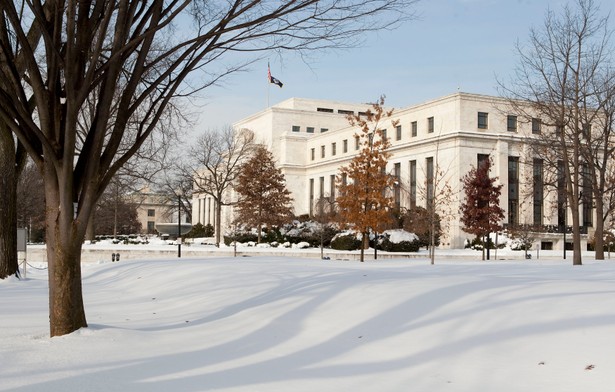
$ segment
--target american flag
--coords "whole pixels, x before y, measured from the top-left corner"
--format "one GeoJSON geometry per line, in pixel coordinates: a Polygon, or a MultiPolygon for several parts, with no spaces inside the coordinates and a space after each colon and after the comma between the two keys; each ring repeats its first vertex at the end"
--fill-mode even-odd
{"type": "Polygon", "coordinates": [[[279,80],[271,75],[271,73],[269,63],[268,64],[268,79],[269,83],[275,84],[279,86],[281,88],[283,87],[283,83],[279,80]]]}

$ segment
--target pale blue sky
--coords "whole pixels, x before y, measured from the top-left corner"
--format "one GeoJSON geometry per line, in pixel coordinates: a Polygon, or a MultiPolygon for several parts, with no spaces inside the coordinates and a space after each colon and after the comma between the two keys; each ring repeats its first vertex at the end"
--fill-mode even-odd
{"type": "MultiPolygon", "coordinates": [[[[267,84],[267,60],[254,64],[249,71],[234,75],[223,86],[209,89],[206,93],[206,105],[197,110],[201,113],[196,132],[229,124],[266,108],[268,95],[270,105],[292,97],[314,98],[350,102],[372,102],[382,94],[386,94],[386,106],[404,107],[453,93],[459,90],[464,92],[497,95],[496,78],[506,79],[511,75],[517,59],[514,49],[517,40],[526,41],[530,26],[541,27],[548,7],[558,12],[567,1],[561,0],[422,0],[417,7],[421,19],[408,22],[396,30],[373,33],[366,37],[364,45],[353,49],[314,55],[308,66],[292,53],[270,57],[272,75],[285,83],[283,88],[267,84]]],[[[602,15],[615,10],[613,0],[600,0],[602,15]]]]}

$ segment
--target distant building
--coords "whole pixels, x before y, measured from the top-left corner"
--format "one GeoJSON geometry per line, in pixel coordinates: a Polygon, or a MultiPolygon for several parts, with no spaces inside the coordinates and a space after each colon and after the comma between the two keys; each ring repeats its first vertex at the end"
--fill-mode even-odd
{"type": "MultiPolygon", "coordinates": [[[[427,202],[421,189],[428,188],[435,169],[443,170],[458,197],[449,208],[458,215],[452,221],[443,241],[443,247],[460,248],[473,237],[463,231],[459,219],[459,200],[463,195],[460,179],[481,160],[490,156],[493,160],[492,175],[498,177],[503,186],[500,202],[506,213],[505,225],[528,224],[545,228],[536,244],[544,249],[562,249],[564,245],[562,233],[570,217],[555,192],[547,192],[542,182],[534,189],[544,176],[541,157],[532,157],[527,144],[528,136],[542,131],[540,119],[522,119],[510,111],[505,100],[497,97],[464,93],[456,93],[444,97],[393,111],[393,120],[399,120],[397,127],[393,128],[390,121],[381,124],[391,143],[388,172],[398,177],[399,188],[394,190],[395,201],[401,209],[414,205],[425,206],[427,202]]],[[[291,98],[235,123],[235,129],[248,128],[256,134],[256,139],[270,148],[285,176],[288,188],[292,193],[296,215],[312,214],[315,202],[321,196],[335,197],[335,179],[340,167],[347,165],[358,152],[355,136],[356,128],[350,127],[346,118],[347,114],[360,114],[370,108],[369,104],[350,104],[321,100],[291,98]]],[[[195,194],[193,201],[193,223],[212,223],[214,203],[204,195],[195,194]]],[[[584,227],[591,235],[594,211],[589,207],[581,210],[584,227]]],[[[223,210],[223,230],[228,230],[228,224],[232,219],[232,206],[223,210]]],[[[581,241],[587,243],[587,233],[581,241]]]]}
{"type": "Polygon", "coordinates": [[[177,205],[172,197],[167,194],[151,192],[149,188],[145,189],[132,195],[132,200],[137,206],[138,218],[141,224],[143,234],[152,234],[156,232],[156,223],[166,223],[177,222],[177,205]]]}

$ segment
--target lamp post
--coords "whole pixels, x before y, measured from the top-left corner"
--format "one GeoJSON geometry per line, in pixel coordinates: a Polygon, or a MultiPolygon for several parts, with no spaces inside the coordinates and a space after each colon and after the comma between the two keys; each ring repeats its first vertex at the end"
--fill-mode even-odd
{"type": "Polygon", "coordinates": [[[566,257],[566,241],[567,221],[567,195],[565,195],[564,202],[564,213],[563,211],[564,216],[563,235],[563,258],[565,261],[566,257]]]}
{"type": "Polygon", "coordinates": [[[178,258],[181,258],[181,195],[178,194],[178,233],[177,237],[178,249],[178,258]]]}

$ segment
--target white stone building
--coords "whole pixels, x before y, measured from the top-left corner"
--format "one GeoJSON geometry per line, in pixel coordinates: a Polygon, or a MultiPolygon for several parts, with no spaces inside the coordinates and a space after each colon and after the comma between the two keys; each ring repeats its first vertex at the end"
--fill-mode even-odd
{"type": "MultiPolygon", "coordinates": [[[[395,110],[391,119],[399,121],[395,129],[389,120],[380,125],[379,129],[385,129],[391,144],[390,173],[399,177],[400,188],[395,197],[401,207],[408,207],[413,203],[425,206],[426,200],[421,196],[433,172],[439,168],[456,193],[455,199],[449,207],[456,215],[450,220],[448,231],[442,240],[444,247],[460,248],[464,246],[464,241],[473,237],[462,231],[459,219],[459,200],[463,195],[460,179],[481,159],[489,156],[493,159],[492,176],[497,176],[502,184],[501,206],[506,212],[505,224],[529,224],[549,226],[551,233],[543,233],[535,244],[545,249],[563,249],[563,235],[557,232],[566,225],[562,206],[557,199],[557,193],[544,189],[536,193],[533,188],[534,180],[542,181],[541,157],[532,157],[526,143],[533,133],[540,132],[540,119],[525,119],[514,115],[507,107],[506,100],[496,97],[464,93],[456,93],[435,100],[395,110]]],[[[370,108],[369,104],[351,104],[321,100],[291,98],[235,123],[235,129],[247,128],[255,132],[258,140],[270,148],[286,178],[288,188],[292,193],[296,215],[310,214],[315,200],[322,196],[335,196],[335,177],[340,167],[347,165],[358,151],[355,141],[356,129],[349,126],[345,115],[352,113],[359,114],[370,108]]],[[[193,223],[214,224],[213,201],[204,195],[195,195],[193,202],[193,223]]],[[[581,210],[584,224],[592,233],[593,210],[581,210]]],[[[223,229],[231,219],[232,209],[227,207],[223,214],[223,229]]],[[[583,248],[587,240],[587,235],[583,235],[583,248]]]]}

